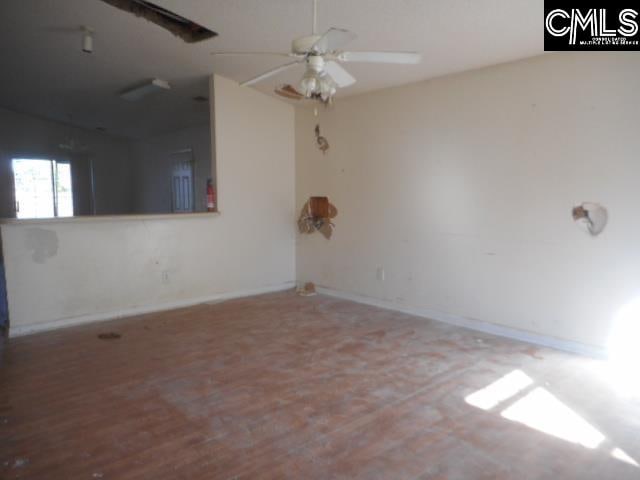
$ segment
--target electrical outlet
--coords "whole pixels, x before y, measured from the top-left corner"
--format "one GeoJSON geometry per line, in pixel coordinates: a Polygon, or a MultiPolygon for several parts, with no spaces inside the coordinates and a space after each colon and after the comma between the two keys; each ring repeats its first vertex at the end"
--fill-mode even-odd
{"type": "Polygon", "coordinates": [[[385,281],[385,271],[384,267],[378,267],[376,271],[376,277],[378,281],[385,281]]]}
{"type": "Polygon", "coordinates": [[[162,271],[161,278],[162,278],[162,282],[166,284],[169,283],[169,272],[165,270],[166,271],[162,271]]]}

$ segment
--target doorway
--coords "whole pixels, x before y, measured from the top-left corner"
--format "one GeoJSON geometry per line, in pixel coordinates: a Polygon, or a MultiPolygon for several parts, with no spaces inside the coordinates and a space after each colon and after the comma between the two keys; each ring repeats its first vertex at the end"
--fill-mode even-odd
{"type": "Polygon", "coordinates": [[[192,149],[187,149],[171,153],[172,173],[172,211],[175,213],[186,213],[194,211],[194,159],[192,149]]]}

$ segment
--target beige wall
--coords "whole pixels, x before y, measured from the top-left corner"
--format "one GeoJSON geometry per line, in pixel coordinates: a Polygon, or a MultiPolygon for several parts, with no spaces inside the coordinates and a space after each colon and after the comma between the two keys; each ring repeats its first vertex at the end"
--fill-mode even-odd
{"type": "Polygon", "coordinates": [[[605,345],[617,309],[640,295],[640,226],[636,220],[640,141],[637,130],[640,95],[634,85],[640,74],[640,61],[635,54],[556,54],[340,100],[332,110],[320,112],[319,122],[332,147],[324,157],[314,146],[314,112],[300,108],[294,117],[291,106],[216,76],[213,95],[220,217],[71,220],[67,223],[13,224],[2,226],[12,324],[18,328],[196,301],[228,293],[257,291],[307,279],[334,290],[370,297],[401,308],[435,311],[597,346],[605,345]],[[306,197],[327,194],[339,209],[334,237],[328,242],[319,235],[295,237],[292,220],[306,197]],[[610,210],[610,223],[602,235],[592,239],[571,223],[570,208],[581,201],[599,201],[610,210]],[[385,268],[385,281],[376,279],[377,268],[385,268]],[[296,201],[294,205],[294,142],[296,201]]]}
{"type": "Polygon", "coordinates": [[[493,323],[594,346],[605,345],[616,310],[640,294],[640,224],[636,210],[640,199],[640,135],[638,130],[640,59],[636,53],[587,53],[550,55],[336,101],[334,109],[320,112],[319,122],[332,147],[324,157],[314,146],[313,128],[316,121],[310,109],[296,110],[297,209],[309,195],[327,195],[339,210],[334,237],[328,242],[318,234],[297,237],[297,280],[314,281],[327,288],[379,299],[402,308],[424,309],[493,323]],[[573,205],[583,201],[599,201],[609,209],[610,224],[601,236],[592,239],[574,225],[569,214],[573,205]],[[385,268],[385,281],[376,280],[378,267],[385,268]]]}
{"type": "Polygon", "coordinates": [[[142,219],[76,219],[62,222],[7,224],[2,226],[12,333],[23,332],[41,324],[56,325],[145,309],[158,309],[213,298],[219,294],[247,293],[285,286],[295,279],[294,182],[294,112],[291,106],[225,79],[215,76],[212,93],[218,180],[221,214],[184,217],[149,217],[142,219]],[[168,280],[163,282],[162,273],[168,271],[168,280]]]}

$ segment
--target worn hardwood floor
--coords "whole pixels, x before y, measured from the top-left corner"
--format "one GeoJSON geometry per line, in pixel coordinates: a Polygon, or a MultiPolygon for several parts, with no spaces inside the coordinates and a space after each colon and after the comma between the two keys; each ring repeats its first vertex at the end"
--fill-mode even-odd
{"type": "Polygon", "coordinates": [[[601,362],[481,334],[406,315],[322,296],[302,298],[286,292],[90,325],[13,339],[3,344],[0,377],[0,478],[59,479],[494,479],[639,479],[640,470],[633,462],[640,458],[640,403],[618,397],[597,373],[601,362]],[[100,340],[96,334],[112,331],[122,334],[120,339],[100,340]]]}

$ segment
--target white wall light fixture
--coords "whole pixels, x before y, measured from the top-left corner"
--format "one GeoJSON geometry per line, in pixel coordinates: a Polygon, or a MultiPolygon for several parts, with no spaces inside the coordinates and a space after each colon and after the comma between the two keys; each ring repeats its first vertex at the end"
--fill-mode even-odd
{"type": "Polygon", "coordinates": [[[93,29],[86,27],[82,27],[82,51],[86,53],[93,54],[93,29]]]}

